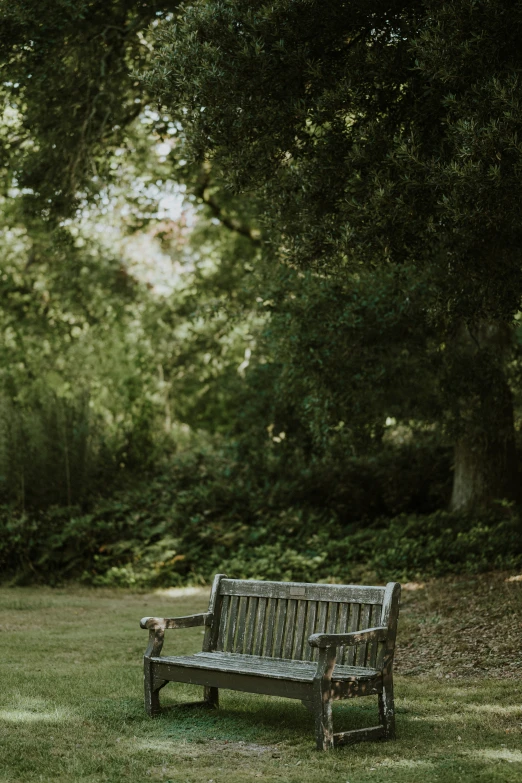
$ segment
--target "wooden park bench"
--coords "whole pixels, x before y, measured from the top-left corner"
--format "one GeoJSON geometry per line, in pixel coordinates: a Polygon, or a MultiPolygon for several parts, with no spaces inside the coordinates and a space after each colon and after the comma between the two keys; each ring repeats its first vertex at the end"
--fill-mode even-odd
{"type": "Polygon", "coordinates": [[[160,712],[159,691],[167,682],[174,681],[204,686],[204,700],[197,703],[209,707],[218,707],[218,689],[223,688],[300,699],[315,716],[317,748],[326,750],[336,745],[366,740],[391,739],[395,736],[393,685],[393,661],[399,606],[400,584],[391,582],[384,587],[236,580],[218,574],[214,580],[207,612],[191,616],[168,619],[142,618],[141,627],[149,630],[149,644],[144,657],[146,711],[152,716],[160,712]],[[333,733],[332,702],[336,700],[378,694],[380,722],[378,726],[339,733],[333,733]],[[161,657],[165,630],[189,628],[202,625],[205,629],[202,651],[194,655],[161,657]]]}

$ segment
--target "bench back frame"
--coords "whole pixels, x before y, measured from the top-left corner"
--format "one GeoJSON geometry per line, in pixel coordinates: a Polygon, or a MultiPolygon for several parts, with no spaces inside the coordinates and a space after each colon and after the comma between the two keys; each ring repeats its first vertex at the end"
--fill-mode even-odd
{"type": "Polygon", "coordinates": [[[214,651],[307,661],[317,660],[318,652],[307,643],[312,633],[345,633],[383,625],[388,626],[389,632],[386,642],[377,642],[338,649],[337,663],[352,666],[363,666],[380,669],[393,657],[399,602],[400,584],[391,582],[385,587],[377,586],[339,585],[230,579],[219,573],[214,579],[209,605],[213,618],[211,626],[207,628],[203,644],[203,651],[214,651]]]}

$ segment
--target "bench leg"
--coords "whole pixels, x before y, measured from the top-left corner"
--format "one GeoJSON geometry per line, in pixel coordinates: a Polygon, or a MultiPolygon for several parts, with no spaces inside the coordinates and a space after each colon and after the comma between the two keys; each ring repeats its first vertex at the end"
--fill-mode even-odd
{"type": "Polygon", "coordinates": [[[394,704],[393,679],[384,682],[383,692],[378,695],[380,721],[384,729],[384,739],[395,739],[395,711],[394,704]]]}
{"type": "Polygon", "coordinates": [[[326,750],[333,749],[334,745],[332,710],[331,702],[329,699],[321,704],[316,704],[315,715],[316,745],[318,750],[326,750]]]}
{"type": "Polygon", "coordinates": [[[321,698],[316,698],[314,705],[316,744],[318,750],[328,750],[334,747],[333,723],[332,714],[332,704],[328,694],[323,694],[321,698]]]}
{"type": "Polygon", "coordinates": [[[315,717],[315,726],[317,750],[326,750],[333,749],[334,743],[331,692],[331,675],[334,668],[336,652],[334,647],[319,649],[318,668],[319,676],[314,677],[312,706],[315,717]]]}
{"type": "Polygon", "coordinates": [[[210,708],[218,709],[219,705],[219,689],[215,687],[204,686],[203,692],[204,698],[204,704],[210,708]]]}
{"type": "Polygon", "coordinates": [[[145,709],[148,715],[152,717],[159,714],[161,711],[159,696],[159,691],[167,682],[166,680],[154,681],[153,670],[153,664],[149,659],[145,658],[144,661],[144,689],[145,709]]]}

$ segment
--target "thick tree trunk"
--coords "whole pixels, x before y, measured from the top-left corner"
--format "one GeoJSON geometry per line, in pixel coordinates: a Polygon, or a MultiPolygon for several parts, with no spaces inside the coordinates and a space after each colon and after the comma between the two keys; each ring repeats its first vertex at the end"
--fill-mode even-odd
{"type": "Polygon", "coordinates": [[[513,419],[512,400],[505,400],[501,411],[497,409],[495,418],[498,422],[499,414],[504,415],[504,426],[496,432],[477,436],[462,436],[455,445],[454,460],[454,475],[450,508],[454,511],[470,511],[490,507],[494,502],[502,499],[517,500],[518,490],[518,478],[513,419]]]}
{"type": "MultiPolygon", "coordinates": [[[[504,347],[499,339],[499,327],[489,323],[481,327],[477,335],[480,341],[472,350],[468,346],[467,359],[472,352],[482,372],[489,362],[484,363],[484,348],[493,358],[495,347],[498,351],[486,373],[478,373],[476,393],[461,401],[461,431],[455,445],[453,490],[450,505],[451,511],[469,511],[485,509],[502,499],[519,500],[519,486],[515,436],[512,394],[504,375],[499,355],[504,347]]],[[[461,349],[465,346],[461,335],[459,340],[461,349]]]]}

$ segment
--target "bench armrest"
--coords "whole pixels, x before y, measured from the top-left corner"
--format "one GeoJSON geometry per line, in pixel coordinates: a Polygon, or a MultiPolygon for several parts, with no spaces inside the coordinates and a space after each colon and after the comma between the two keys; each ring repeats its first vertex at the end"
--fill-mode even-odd
{"type": "Polygon", "coordinates": [[[339,634],[319,633],[311,635],[308,640],[309,644],[313,647],[323,648],[345,646],[353,646],[358,644],[385,640],[389,630],[385,627],[377,627],[360,631],[339,634]]]}
{"type": "Polygon", "coordinates": [[[209,626],[212,624],[213,614],[209,612],[194,615],[175,618],[165,618],[145,617],[139,622],[142,629],[149,630],[149,643],[145,654],[145,658],[156,657],[160,656],[164,640],[164,636],[165,630],[186,628],[202,626],[209,626]]]}
{"type": "Polygon", "coordinates": [[[140,626],[142,629],[155,630],[180,629],[192,627],[212,625],[212,613],[202,613],[194,615],[175,618],[167,618],[145,617],[141,619],[140,626]]]}

